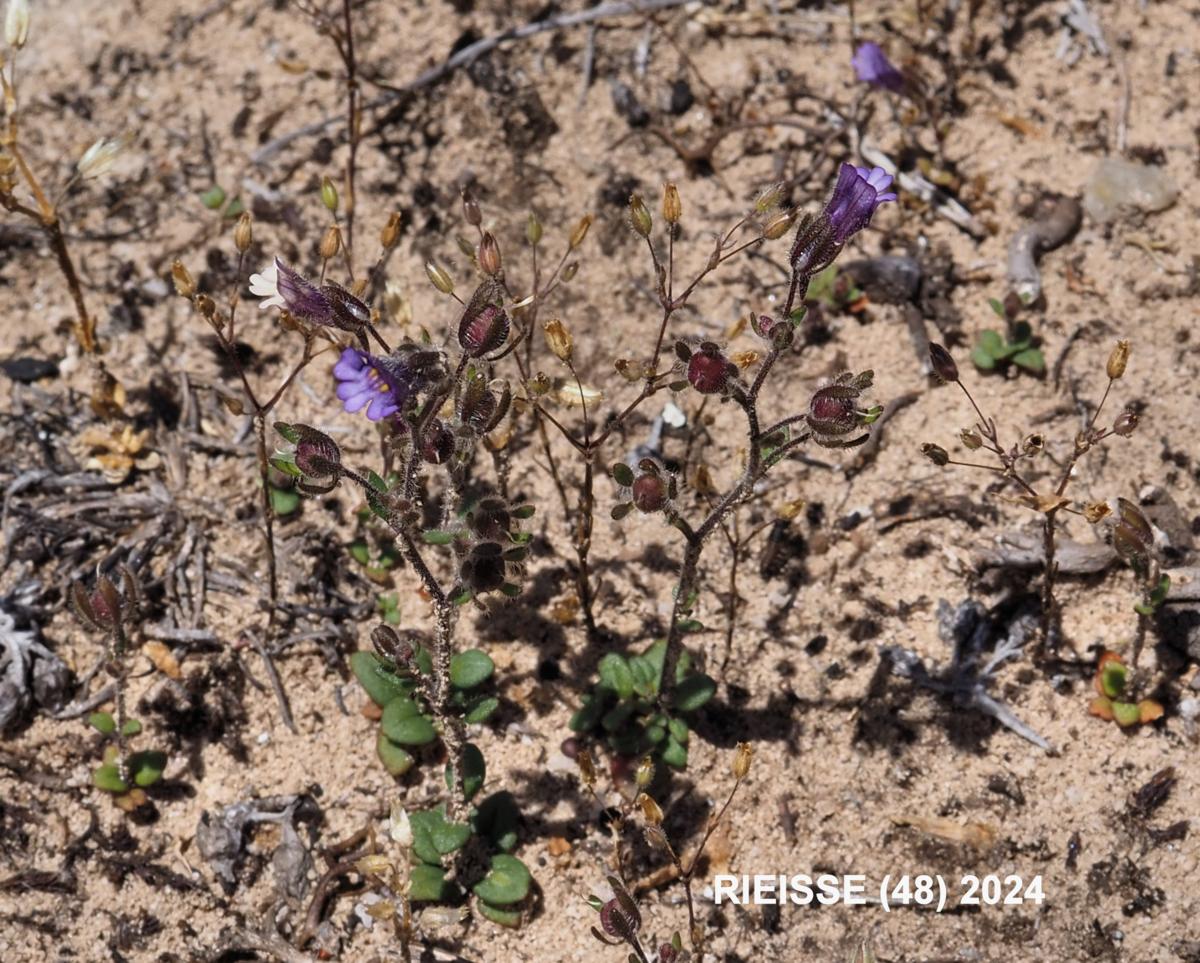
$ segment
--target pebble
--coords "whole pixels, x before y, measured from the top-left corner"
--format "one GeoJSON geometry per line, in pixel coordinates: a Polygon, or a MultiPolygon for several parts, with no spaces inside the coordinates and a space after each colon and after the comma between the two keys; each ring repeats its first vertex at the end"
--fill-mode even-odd
{"type": "Polygon", "coordinates": [[[1157,212],[1171,206],[1177,199],[1179,192],[1177,185],[1163,169],[1110,157],[1101,161],[1088,181],[1084,198],[1084,207],[1090,218],[1098,223],[1109,223],[1117,219],[1123,210],[1131,209],[1146,212],[1157,212]]]}

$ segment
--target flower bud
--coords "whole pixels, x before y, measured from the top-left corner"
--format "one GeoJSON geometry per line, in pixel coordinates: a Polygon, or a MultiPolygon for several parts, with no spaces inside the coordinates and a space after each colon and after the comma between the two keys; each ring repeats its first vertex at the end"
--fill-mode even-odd
{"type": "Polygon", "coordinates": [[[640,788],[644,788],[650,784],[654,777],[655,769],[654,764],[650,756],[643,756],[639,762],[635,772],[635,783],[640,788]]]}
{"type": "Polygon", "coordinates": [[[648,472],[638,476],[634,481],[631,487],[631,500],[641,513],[649,514],[657,512],[664,508],[668,499],[667,486],[663,478],[656,473],[648,472]]]}
{"type": "Polygon", "coordinates": [[[472,311],[473,305],[469,305],[460,323],[458,335],[459,345],[468,357],[479,358],[500,348],[506,342],[510,329],[510,322],[507,314],[502,307],[495,304],[486,304],[476,311],[472,311]]]}
{"type": "Polygon", "coordinates": [[[565,363],[570,363],[573,350],[573,338],[560,319],[553,319],[544,323],[544,334],[546,342],[552,353],[561,361],[565,363]]]}
{"type": "Polygon", "coordinates": [[[652,216],[647,206],[639,195],[632,194],[629,201],[629,213],[630,223],[636,233],[645,239],[650,235],[653,224],[652,216]]]}
{"type": "Polygon", "coordinates": [[[454,289],[454,283],[450,275],[443,269],[432,262],[426,262],[425,269],[427,276],[436,289],[442,293],[448,295],[453,293],[454,289]]]}
{"type": "Polygon", "coordinates": [[[421,455],[424,461],[431,464],[445,464],[453,456],[456,445],[454,434],[446,424],[439,420],[435,420],[428,428],[421,442],[421,455]]]}
{"type": "Polygon", "coordinates": [[[938,445],[927,443],[921,445],[921,451],[936,465],[940,467],[945,466],[949,463],[949,458],[948,453],[938,445]]]}
{"type": "Polygon", "coordinates": [[[682,213],[681,199],[675,183],[667,183],[664,187],[662,202],[662,213],[664,220],[673,225],[681,219],[682,213]]]}
{"type": "Polygon", "coordinates": [[[399,238],[401,223],[401,216],[400,212],[393,212],[381,232],[380,239],[383,248],[389,250],[396,244],[399,238]]]}
{"type": "Polygon", "coordinates": [[[941,344],[931,343],[929,347],[929,353],[931,365],[934,372],[942,381],[947,383],[959,381],[959,375],[956,363],[950,353],[941,344]]]}
{"type": "Polygon", "coordinates": [[[479,226],[482,221],[482,215],[480,207],[470,190],[467,189],[462,192],[462,202],[465,221],[472,226],[479,226]]]}
{"type": "Polygon", "coordinates": [[[637,799],[639,805],[647,822],[654,826],[661,825],[663,818],[663,814],[661,808],[654,799],[645,793],[640,793],[637,799]]]}
{"type": "Polygon", "coordinates": [[[332,181],[327,175],[322,178],[320,189],[320,197],[323,204],[330,212],[336,212],[338,205],[338,193],[332,181]]]}
{"type": "Polygon", "coordinates": [[[573,261],[568,263],[562,273],[561,277],[563,283],[568,283],[575,277],[578,271],[579,265],[579,261],[573,261]]]}
{"type": "Polygon", "coordinates": [[[325,232],[320,243],[318,251],[319,255],[323,260],[327,261],[335,257],[341,248],[341,235],[339,227],[335,224],[329,226],[325,232]]]}
{"type": "Polygon", "coordinates": [[[716,394],[724,391],[736,373],[736,367],[723,355],[715,344],[705,342],[699,350],[688,359],[686,373],[688,381],[695,390],[702,394],[716,394]]]}
{"type": "Polygon", "coordinates": [[[29,6],[27,0],[9,0],[5,20],[5,42],[15,50],[20,50],[26,43],[28,32],[30,16],[29,6]]]}
{"type": "Polygon", "coordinates": [[[962,429],[960,433],[960,438],[964,446],[968,449],[974,451],[982,447],[983,440],[978,431],[971,429],[962,429]]]}
{"type": "Polygon", "coordinates": [[[252,240],[252,222],[250,214],[244,211],[239,217],[234,230],[234,240],[235,246],[239,253],[245,253],[250,247],[252,240]]]}
{"type": "Polygon", "coordinates": [[[777,211],[763,224],[762,235],[765,239],[774,240],[781,238],[790,230],[797,217],[797,211],[793,210],[787,211],[777,211]]]}
{"type": "Polygon", "coordinates": [[[1136,429],[1138,424],[1138,416],[1134,411],[1126,409],[1115,419],[1112,430],[1116,434],[1122,437],[1128,437],[1132,435],[1136,429]]]}
{"type": "Polygon", "coordinates": [[[741,742],[737,744],[736,754],[732,766],[733,774],[736,780],[740,781],[746,778],[750,770],[754,752],[753,748],[749,743],[741,742]]]}
{"type": "Polygon", "coordinates": [[[532,211],[528,215],[526,227],[526,239],[531,246],[536,246],[541,240],[543,233],[543,229],[541,223],[532,211]]]}
{"type": "Polygon", "coordinates": [[[1106,374],[1110,380],[1118,380],[1124,375],[1130,351],[1130,342],[1126,340],[1118,340],[1111,352],[1106,365],[1106,374]]]}
{"type": "Polygon", "coordinates": [[[190,273],[181,261],[175,260],[172,265],[172,278],[178,295],[190,300],[196,292],[196,284],[190,273]]]}
{"type": "Polygon", "coordinates": [[[502,266],[501,253],[495,237],[489,232],[485,231],[479,245],[477,259],[480,269],[489,276],[494,276],[500,273],[502,266]]]}
{"type": "Polygon", "coordinates": [[[593,219],[592,214],[587,214],[582,217],[573,230],[569,238],[569,249],[573,250],[579,247],[583,242],[588,232],[593,219]]]}

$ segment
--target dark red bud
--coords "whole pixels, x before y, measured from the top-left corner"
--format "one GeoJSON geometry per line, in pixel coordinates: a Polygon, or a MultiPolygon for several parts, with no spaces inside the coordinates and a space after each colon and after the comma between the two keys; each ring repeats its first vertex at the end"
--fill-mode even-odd
{"type": "Polygon", "coordinates": [[[656,474],[647,473],[639,476],[635,479],[631,488],[633,504],[642,512],[648,514],[661,511],[666,504],[668,496],[666,482],[656,474]]]}
{"type": "Polygon", "coordinates": [[[702,394],[716,394],[725,390],[733,373],[737,370],[714,346],[702,346],[701,350],[691,356],[687,365],[687,380],[695,390],[702,394]]]}

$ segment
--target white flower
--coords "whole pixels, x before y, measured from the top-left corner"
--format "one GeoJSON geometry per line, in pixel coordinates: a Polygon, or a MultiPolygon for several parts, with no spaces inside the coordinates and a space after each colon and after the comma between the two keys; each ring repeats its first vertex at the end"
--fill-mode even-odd
{"type": "Polygon", "coordinates": [[[260,274],[251,274],[250,279],[250,291],[254,296],[265,299],[260,302],[259,309],[265,309],[272,306],[286,308],[286,303],[278,289],[278,268],[274,261],[260,274]]]}
{"type": "Polygon", "coordinates": [[[410,849],[413,844],[413,836],[409,816],[398,800],[392,804],[390,813],[389,830],[390,839],[405,849],[410,849]]]}
{"type": "Polygon", "coordinates": [[[9,0],[7,7],[4,29],[5,42],[15,50],[19,50],[25,45],[28,33],[30,14],[29,6],[27,0],[9,0]]]}
{"type": "Polygon", "coordinates": [[[85,153],[77,164],[77,171],[82,179],[90,179],[98,177],[108,172],[126,145],[124,138],[99,138],[85,153]]]}

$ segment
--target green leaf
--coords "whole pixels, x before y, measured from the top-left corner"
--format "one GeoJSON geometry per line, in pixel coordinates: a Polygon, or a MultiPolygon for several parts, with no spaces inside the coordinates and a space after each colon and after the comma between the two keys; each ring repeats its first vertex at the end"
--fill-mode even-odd
{"type": "Polygon", "coordinates": [[[301,497],[295,490],[278,488],[272,485],[269,491],[273,510],[277,516],[287,516],[297,511],[301,503],[301,497]]]}
{"type": "Polygon", "coordinates": [[[716,682],[704,673],[697,673],[686,678],[675,687],[672,699],[675,710],[682,712],[694,712],[710,701],[716,691],[716,682]]]}
{"type": "Polygon", "coordinates": [[[512,850],[517,845],[520,814],[513,793],[506,791],[500,791],[490,796],[481,803],[473,818],[473,825],[477,834],[486,838],[497,848],[506,852],[512,850]]]}
{"type": "Polygon", "coordinates": [[[1028,322],[1020,321],[1013,326],[1012,337],[1008,341],[1007,345],[1010,355],[1029,347],[1032,343],[1033,335],[1033,331],[1031,326],[1028,322]]]}
{"type": "Polygon", "coordinates": [[[116,724],[112,715],[107,712],[94,712],[89,715],[87,720],[88,724],[101,733],[105,735],[110,735],[116,732],[116,724]]]}
{"type": "Polygon", "coordinates": [[[481,696],[469,704],[464,715],[464,720],[469,724],[483,723],[494,714],[499,707],[499,699],[494,696],[481,696]]]}
{"type": "Polygon", "coordinates": [[[635,704],[630,701],[620,701],[601,718],[601,726],[608,732],[618,732],[629,720],[636,710],[635,704]]]}
{"type": "Polygon", "coordinates": [[[451,544],[455,538],[455,533],[450,531],[438,530],[430,530],[422,532],[422,537],[425,543],[433,545],[444,545],[451,544]]]}
{"type": "Polygon", "coordinates": [[[518,910],[509,910],[498,907],[481,900],[478,904],[478,910],[480,915],[493,922],[509,928],[516,929],[520,927],[522,920],[522,913],[518,910]]]}
{"type": "Polygon", "coordinates": [[[1003,320],[1006,319],[1006,313],[1003,305],[1001,301],[995,298],[988,298],[988,304],[996,315],[1003,320]]]}
{"type": "Polygon", "coordinates": [[[1114,720],[1122,727],[1128,727],[1140,722],[1140,711],[1138,705],[1131,703],[1113,701],[1112,708],[1114,720]]]}
{"type": "Polygon", "coordinates": [[[628,465],[623,462],[617,462],[612,465],[610,472],[613,479],[620,485],[627,487],[632,486],[635,479],[633,471],[628,465]]]}
{"type": "Polygon", "coordinates": [[[969,358],[978,369],[988,371],[995,369],[996,362],[992,355],[979,346],[976,346],[972,351],[969,358]]]}
{"type": "Polygon", "coordinates": [[[1045,372],[1045,361],[1042,352],[1036,348],[1027,348],[1013,355],[1011,361],[1019,367],[1032,373],[1039,374],[1045,372]]]}
{"type": "Polygon", "coordinates": [[[381,730],[377,733],[376,746],[377,757],[391,776],[401,776],[411,769],[415,761],[414,757],[403,747],[393,742],[381,730]]]}
{"type": "Polygon", "coordinates": [[[429,744],[437,738],[436,730],[429,719],[419,713],[410,699],[395,699],[386,706],[381,721],[381,729],[392,741],[405,746],[420,746],[429,744]],[[407,704],[413,706],[414,714],[408,714],[407,704]]]}
{"type": "Polygon", "coordinates": [[[435,822],[431,828],[431,838],[439,854],[446,855],[462,848],[470,838],[471,830],[469,825],[445,822],[444,818],[439,822],[435,822]]]}
{"type": "Polygon", "coordinates": [[[600,694],[589,694],[582,697],[581,708],[574,713],[568,723],[568,727],[574,732],[588,732],[597,726],[607,710],[606,699],[600,694]]]}
{"type": "Polygon", "coordinates": [[[282,473],[295,478],[302,477],[302,472],[295,463],[294,456],[289,453],[278,453],[268,460],[271,466],[282,473]]]}
{"type": "Polygon", "coordinates": [[[412,867],[410,878],[411,882],[409,897],[413,902],[447,902],[450,888],[445,881],[446,870],[442,867],[425,863],[418,863],[412,867]]]}
{"type": "Polygon", "coordinates": [[[661,753],[661,757],[664,763],[673,768],[681,770],[687,768],[688,752],[687,748],[672,738],[669,738],[666,745],[661,753]]]}
{"type": "Polygon", "coordinates": [[[441,812],[434,810],[426,810],[410,813],[410,823],[413,835],[413,852],[422,862],[436,865],[440,865],[441,857],[432,839],[432,828],[435,822],[442,819],[441,812]]]}
{"type": "Polygon", "coordinates": [[[511,513],[514,518],[526,520],[534,516],[536,511],[535,505],[525,504],[512,509],[511,513]]]}
{"type": "Polygon", "coordinates": [[[631,502],[622,502],[613,506],[610,511],[610,517],[615,521],[620,521],[629,515],[632,511],[634,506],[631,502]]]}
{"type": "Polygon", "coordinates": [[[217,210],[224,204],[226,197],[225,191],[219,185],[214,185],[200,195],[201,203],[207,208],[211,210],[217,210]]]}
{"type": "Polygon", "coordinates": [[[682,633],[694,633],[704,631],[704,625],[699,620],[693,619],[686,619],[679,622],[679,628],[682,633]]]}
{"type": "Polygon", "coordinates": [[[116,763],[107,763],[97,768],[93,773],[93,781],[96,787],[104,791],[115,793],[123,793],[128,791],[130,787],[121,779],[116,763]]]}
{"type": "Polygon", "coordinates": [[[520,902],[528,895],[532,880],[530,873],[520,860],[506,853],[499,853],[492,857],[490,870],[484,878],[472,888],[475,895],[486,903],[499,906],[508,906],[520,902]]]}
{"type": "Polygon", "coordinates": [[[432,655],[430,651],[423,647],[418,647],[414,656],[414,661],[421,675],[431,675],[433,670],[432,661],[432,655]]]}
{"type": "Polygon", "coordinates": [[[1004,357],[1006,345],[1004,338],[996,331],[991,329],[986,329],[980,333],[977,348],[981,349],[994,359],[1004,357]]]}
{"type": "Polygon", "coordinates": [[[301,435],[293,425],[283,422],[275,422],[273,427],[286,441],[292,444],[299,443],[301,435]]]}
{"type": "Polygon", "coordinates": [[[370,564],[370,549],[366,542],[360,540],[352,543],[348,547],[348,552],[356,561],[365,566],[370,564]]]}
{"type": "Polygon", "coordinates": [[[1125,665],[1116,661],[1108,661],[1101,671],[1100,680],[1104,694],[1111,699],[1116,699],[1123,693],[1127,682],[1128,671],[1125,665]]]}
{"type": "Polygon", "coordinates": [[[389,702],[400,697],[408,697],[414,687],[414,682],[401,678],[387,668],[385,664],[374,652],[359,651],[352,654],[349,659],[351,670],[370,698],[380,707],[386,707],[389,702]]]}
{"type": "Polygon", "coordinates": [[[240,198],[236,197],[226,206],[223,216],[228,219],[234,219],[239,217],[245,210],[244,206],[240,198]]]}
{"type": "Polygon", "coordinates": [[[127,737],[136,735],[142,731],[142,725],[138,719],[128,719],[122,728],[122,735],[127,737]]]}
{"type": "Polygon", "coordinates": [[[138,787],[145,788],[154,784],[161,779],[167,763],[167,758],[164,752],[156,751],[143,751],[132,755],[129,759],[129,769],[133,776],[134,782],[138,787]]]}
{"type": "Polygon", "coordinates": [[[450,660],[450,677],[452,685],[459,689],[471,689],[483,683],[493,675],[495,668],[493,660],[484,652],[478,649],[472,649],[457,654],[450,660]]]}
{"type": "MultiPolygon", "coordinates": [[[[467,743],[463,750],[463,786],[465,797],[468,801],[474,797],[483,785],[486,774],[486,766],[484,758],[478,747],[472,743],[467,743]]],[[[448,763],[444,771],[444,777],[448,789],[453,789],[451,774],[451,768],[448,763]]]]}
{"type": "Polygon", "coordinates": [[[400,624],[402,620],[401,611],[399,605],[398,596],[394,594],[386,594],[380,596],[376,604],[385,623],[395,626],[400,624]]]}
{"type": "Polygon", "coordinates": [[[387,493],[388,487],[385,481],[374,471],[368,471],[366,476],[369,486],[375,491],[381,494],[387,493]]]}
{"type": "Polygon", "coordinates": [[[672,738],[681,745],[687,746],[690,735],[689,727],[686,721],[678,718],[673,718],[668,721],[668,730],[672,738]]]}
{"type": "Polygon", "coordinates": [[[601,659],[598,669],[601,685],[616,693],[619,700],[629,699],[633,694],[634,679],[628,663],[623,657],[615,653],[608,653],[601,659]]]}

